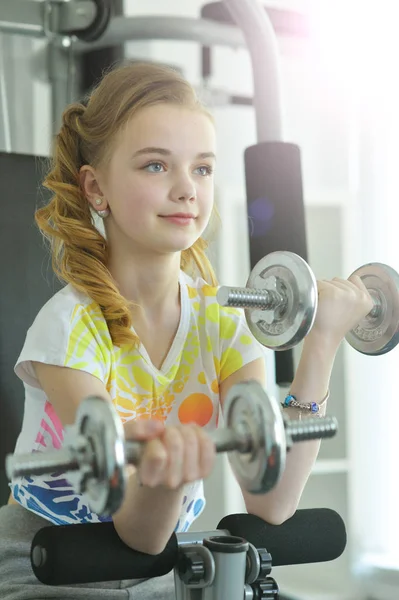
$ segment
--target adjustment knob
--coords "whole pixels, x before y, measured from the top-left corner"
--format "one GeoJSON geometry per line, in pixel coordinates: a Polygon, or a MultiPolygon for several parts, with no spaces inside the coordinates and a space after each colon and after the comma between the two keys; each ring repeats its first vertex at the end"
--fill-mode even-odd
{"type": "Polygon", "coordinates": [[[253,600],[279,600],[279,588],[277,583],[274,579],[269,577],[262,581],[256,583],[251,586],[253,591],[253,600]]]}
{"type": "Polygon", "coordinates": [[[200,554],[194,551],[192,552],[182,552],[177,566],[180,579],[187,585],[200,583],[205,577],[205,567],[204,562],[200,554]]]}
{"type": "Polygon", "coordinates": [[[267,578],[271,571],[272,567],[272,559],[271,554],[267,552],[266,548],[258,548],[257,551],[259,556],[260,562],[260,568],[258,578],[258,580],[262,580],[267,578]]]}

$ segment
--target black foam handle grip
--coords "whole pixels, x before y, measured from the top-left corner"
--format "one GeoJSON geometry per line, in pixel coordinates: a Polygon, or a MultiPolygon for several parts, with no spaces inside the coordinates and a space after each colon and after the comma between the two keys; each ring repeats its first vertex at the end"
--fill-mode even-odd
{"type": "Polygon", "coordinates": [[[280,525],[271,525],[256,516],[249,514],[236,514],[227,516],[219,522],[218,529],[228,530],[231,535],[243,537],[257,548],[266,548],[267,552],[271,554],[273,566],[294,565],[330,561],[339,557],[345,549],[347,539],[345,525],[339,514],[330,509],[299,509],[292,517],[280,525]]]}
{"type": "Polygon", "coordinates": [[[157,555],[150,555],[136,551],[125,545],[118,535],[112,522],[103,523],[53,526],[45,527],[37,532],[33,540],[31,548],[31,562],[33,571],[38,580],[47,585],[60,585],[147,578],[162,576],[174,569],[178,559],[178,544],[176,534],[172,535],[164,551],[157,555]]]}

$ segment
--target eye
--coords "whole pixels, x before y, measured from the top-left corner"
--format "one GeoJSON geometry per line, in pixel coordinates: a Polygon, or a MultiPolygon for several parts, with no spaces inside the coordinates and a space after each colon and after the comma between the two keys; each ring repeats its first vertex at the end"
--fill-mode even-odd
{"type": "Polygon", "coordinates": [[[151,173],[159,173],[163,171],[164,169],[164,167],[162,163],[158,162],[153,162],[148,164],[143,168],[146,170],[151,173]]]}
{"type": "Polygon", "coordinates": [[[198,171],[201,176],[209,176],[213,173],[213,169],[211,166],[207,165],[202,165],[195,170],[197,173],[198,171]]]}

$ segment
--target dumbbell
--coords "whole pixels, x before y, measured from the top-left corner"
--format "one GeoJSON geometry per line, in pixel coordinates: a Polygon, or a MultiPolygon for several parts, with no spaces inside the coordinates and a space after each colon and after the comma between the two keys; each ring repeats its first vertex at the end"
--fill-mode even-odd
{"type": "MultiPolygon", "coordinates": [[[[293,253],[282,251],[269,254],[260,260],[252,270],[245,288],[220,287],[217,293],[217,302],[223,306],[244,308],[247,324],[255,338],[266,347],[276,350],[286,350],[295,346],[309,333],[314,323],[318,301],[317,282],[309,266],[302,258],[293,253]]],[[[366,355],[381,355],[393,349],[399,343],[399,275],[394,269],[382,263],[369,263],[357,269],[352,275],[360,276],[374,302],[374,307],[370,312],[346,337],[347,342],[356,350],[366,355]]]]}
{"type": "MultiPolygon", "coordinates": [[[[96,396],[89,396],[79,405],[75,424],[66,427],[63,447],[58,450],[6,456],[6,471],[9,479],[27,476],[64,472],[77,493],[85,494],[91,509],[98,514],[107,515],[113,514],[120,507],[125,493],[126,481],[126,464],[138,465],[143,451],[143,442],[125,441],[122,422],[114,406],[108,401],[96,396]]],[[[215,444],[217,452],[228,452],[230,463],[240,485],[251,493],[257,494],[269,492],[278,482],[285,468],[286,453],[295,442],[333,437],[337,431],[337,422],[334,417],[314,418],[298,421],[283,419],[279,405],[274,399],[270,399],[261,385],[253,380],[232,386],[225,400],[224,409],[226,427],[217,429],[210,434],[215,444]]]]}

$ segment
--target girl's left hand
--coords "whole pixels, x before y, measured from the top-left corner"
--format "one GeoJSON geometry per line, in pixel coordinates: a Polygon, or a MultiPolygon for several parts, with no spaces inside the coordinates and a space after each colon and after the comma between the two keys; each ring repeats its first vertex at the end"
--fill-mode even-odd
{"type": "Polygon", "coordinates": [[[352,329],[370,312],[373,307],[373,301],[361,279],[357,276],[352,276],[347,280],[335,278],[330,281],[318,281],[318,308],[315,322],[309,336],[323,336],[323,338],[339,345],[347,333],[352,329]]]}

